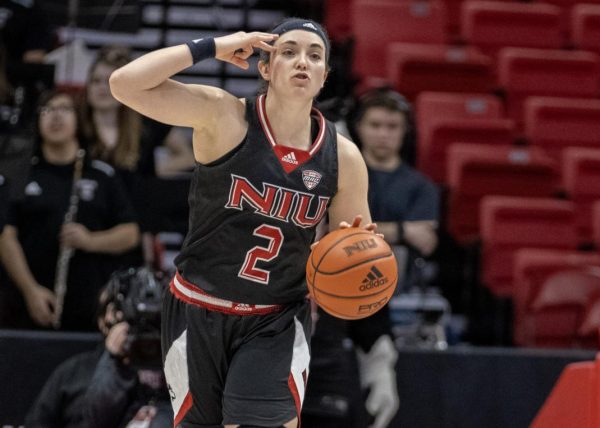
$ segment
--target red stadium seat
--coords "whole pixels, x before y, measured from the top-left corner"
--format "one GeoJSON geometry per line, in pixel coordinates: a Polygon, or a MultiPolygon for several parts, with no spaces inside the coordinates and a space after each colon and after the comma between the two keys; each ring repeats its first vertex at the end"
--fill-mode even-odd
{"type": "Polygon", "coordinates": [[[594,99],[555,98],[545,97],[528,97],[524,103],[524,133],[529,143],[542,148],[551,156],[560,161],[564,147],[577,147],[600,148],[600,100],[594,99]]]}
{"type": "Polygon", "coordinates": [[[600,290],[595,290],[591,295],[588,300],[583,317],[583,320],[580,325],[577,332],[582,341],[585,340],[595,345],[598,345],[598,341],[600,326],[600,290]]]}
{"type": "Polygon", "coordinates": [[[592,205],[596,200],[600,200],[600,148],[596,149],[567,148],[563,151],[562,174],[562,185],[569,199],[575,203],[576,207],[576,219],[580,240],[588,243],[592,241],[592,205]]]}
{"type": "Polygon", "coordinates": [[[415,115],[416,127],[418,131],[419,138],[427,139],[431,128],[439,121],[454,119],[467,119],[472,120],[503,118],[503,104],[499,98],[490,94],[478,93],[464,93],[430,92],[425,91],[419,94],[416,99],[415,104],[415,115]]]}
{"type": "Polygon", "coordinates": [[[503,117],[503,105],[499,98],[490,94],[479,93],[430,92],[426,91],[419,94],[415,101],[416,119],[416,123],[419,133],[422,134],[430,123],[437,120],[441,117],[448,118],[463,118],[475,120],[480,119],[491,119],[503,117]]]}
{"type": "Polygon", "coordinates": [[[430,131],[438,122],[453,119],[466,119],[470,120],[491,119],[498,119],[503,118],[503,105],[500,99],[494,95],[482,93],[467,93],[435,92],[423,91],[417,97],[415,103],[415,118],[417,130],[420,137],[425,138],[429,135],[430,131]]]}
{"type": "Polygon", "coordinates": [[[600,250],[600,201],[595,201],[592,206],[592,224],[593,240],[597,250],[600,250]]]}
{"type": "Polygon", "coordinates": [[[352,16],[352,11],[354,0],[326,0],[324,6],[324,23],[331,41],[341,41],[351,36],[352,34],[351,22],[352,16]]]}
{"type": "Polygon", "coordinates": [[[537,148],[530,148],[495,146],[476,144],[453,144],[448,151],[447,181],[450,191],[449,197],[448,228],[452,236],[461,243],[467,243],[479,237],[479,204],[483,196],[492,195],[542,197],[552,197],[556,192],[558,177],[556,163],[537,148]]]}
{"type": "Polygon", "coordinates": [[[566,305],[534,309],[535,302],[539,305],[544,301],[539,299],[541,290],[548,279],[559,272],[572,271],[584,271],[600,265],[600,255],[594,253],[578,252],[567,250],[555,250],[527,248],[516,251],[514,261],[514,340],[517,345],[524,346],[551,347],[567,346],[572,343],[577,327],[581,320],[581,307],[566,305]]]}
{"type": "Polygon", "coordinates": [[[446,13],[444,5],[441,1],[433,0],[429,1],[415,0],[402,1],[380,0],[355,0],[352,10],[352,32],[355,38],[354,65],[354,71],[362,78],[369,76],[386,76],[385,56],[387,44],[395,42],[436,43],[447,43],[447,37],[445,32],[446,20],[446,13]]]}
{"type": "Polygon", "coordinates": [[[510,146],[514,139],[514,125],[511,120],[503,119],[482,119],[478,120],[462,119],[456,119],[450,117],[437,121],[431,125],[429,132],[425,135],[418,137],[417,160],[418,168],[438,183],[444,183],[446,178],[447,149],[454,143],[483,144],[498,146],[510,146]]]}
{"type": "Polygon", "coordinates": [[[558,49],[562,47],[562,38],[560,26],[560,8],[551,5],[540,3],[524,3],[474,0],[464,2],[462,7],[461,24],[462,37],[467,43],[479,47],[484,53],[494,56],[500,48],[508,46],[517,47],[545,48],[558,49]]]}
{"type": "Polygon", "coordinates": [[[573,202],[549,199],[497,196],[487,196],[482,199],[480,209],[480,221],[482,244],[482,282],[494,295],[502,297],[511,297],[514,291],[513,280],[514,254],[519,249],[528,247],[564,249],[576,249],[577,241],[575,226],[575,210],[573,202]]]}
{"type": "Polygon", "coordinates": [[[572,8],[571,21],[571,41],[573,46],[577,49],[588,50],[600,52],[600,5],[596,4],[577,4],[572,8]]]}
{"type": "Polygon", "coordinates": [[[536,337],[551,342],[554,346],[561,345],[561,347],[597,347],[597,340],[596,335],[589,334],[589,329],[593,320],[589,320],[586,329],[582,330],[582,322],[585,318],[588,307],[593,303],[594,297],[600,290],[600,276],[594,275],[593,268],[561,271],[553,274],[544,282],[538,295],[532,304],[532,310],[536,320],[535,333],[536,337]],[[583,331],[587,334],[579,334],[583,331]]]}
{"type": "Polygon", "coordinates": [[[390,43],[387,48],[386,59],[388,80],[396,90],[413,99],[419,92],[426,91],[467,92],[489,92],[493,87],[492,67],[490,59],[474,48],[443,45],[431,45],[411,43],[390,43]]]}
{"type": "Polygon", "coordinates": [[[464,0],[443,0],[446,7],[447,21],[447,33],[449,36],[449,42],[458,42],[462,41],[460,33],[461,23],[461,10],[464,0]]]}
{"type": "Polygon", "coordinates": [[[596,428],[600,426],[600,369],[600,362],[596,356],[596,362],[582,362],[568,364],[540,410],[530,425],[531,428],[596,428]]]}
{"type": "Polygon", "coordinates": [[[595,97],[600,93],[598,73],[599,67],[599,57],[595,53],[579,51],[549,50],[518,48],[504,48],[499,51],[498,62],[498,77],[500,85],[506,93],[507,115],[521,124],[522,106],[523,101],[527,96],[538,95],[569,97],[595,97]]]}

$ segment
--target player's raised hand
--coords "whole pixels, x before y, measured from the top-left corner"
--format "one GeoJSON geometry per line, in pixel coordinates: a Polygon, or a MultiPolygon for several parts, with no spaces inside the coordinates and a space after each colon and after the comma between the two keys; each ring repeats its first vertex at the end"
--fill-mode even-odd
{"type": "Polygon", "coordinates": [[[256,32],[247,33],[245,32],[239,32],[225,36],[215,38],[215,46],[216,50],[215,57],[220,60],[230,63],[244,69],[248,69],[249,65],[247,59],[253,54],[254,48],[258,48],[268,52],[275,52],[275,47],[268,43],[277,39],[279,36],[275,34],[256,32]]]}

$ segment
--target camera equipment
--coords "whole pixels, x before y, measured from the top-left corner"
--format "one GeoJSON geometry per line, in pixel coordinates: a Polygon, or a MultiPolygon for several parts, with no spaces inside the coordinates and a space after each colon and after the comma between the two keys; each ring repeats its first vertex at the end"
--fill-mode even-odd
{"type": "Polygon", "coordinates": [[[116,310],[123,312],[123,320],[129,324],[129,339],[127,353],[131,365],[140,368],[156,368],[162,366],[160,335],[160,326],[161,304],[163,288],[161,275],[144,268],[130,268],[114,272],[111,277],[107,286],[108,296],[108,301],[114,303],[116,310]]]}

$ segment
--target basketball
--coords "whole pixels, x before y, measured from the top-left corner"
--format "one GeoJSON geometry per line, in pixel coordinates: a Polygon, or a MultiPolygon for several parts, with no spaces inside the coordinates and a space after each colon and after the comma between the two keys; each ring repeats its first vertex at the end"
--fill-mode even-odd
{"type": "Polygon", "coordinates": [[[313,249],[309,257],[306,268],[307,283],[310,295],[323,310],[335,317],[349,320],[365,318],[380,310],[390,299],[396,287],[398,272],[396,259],[390,246],[379,236],[363,229],[352,227],[334,231],[323,237],[313,249]]]}

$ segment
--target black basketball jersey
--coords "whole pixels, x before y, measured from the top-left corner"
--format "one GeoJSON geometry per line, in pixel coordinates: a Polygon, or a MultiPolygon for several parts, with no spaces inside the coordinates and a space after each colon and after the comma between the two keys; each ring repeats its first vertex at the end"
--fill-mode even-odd
{"type": "Polygon", "coordinates": [[[338,179],[337,136],[334,125],[326,120],[318,110],[313,109],[312,116],[318,124],[319,130],[308,151],[277,145],[266,116],[265,95],[246,100],[247,133],[240,145],[218,160],[206,165],[196,164],[189,195],[190,215],[189,230],[180,253],[174,262],[183,277],[213,296],[241,303],[254,304],[283,304],[303,299],[306,295],[305,266],[315,234],[315,227],[319,223],[337,190],[338,179]]]}

